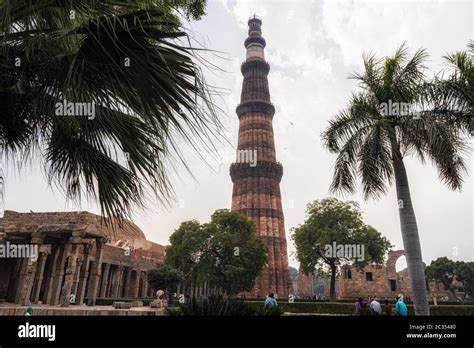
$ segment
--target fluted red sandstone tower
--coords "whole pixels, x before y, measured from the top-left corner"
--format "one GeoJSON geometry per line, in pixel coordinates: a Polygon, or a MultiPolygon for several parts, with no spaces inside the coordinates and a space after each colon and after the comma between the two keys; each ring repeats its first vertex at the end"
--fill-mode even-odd
{"type": "Polygon", "coordinates": [[[230,166],[230,173],[233,183],[232,210],[239,211],[247,215],[256,223],[257,233],[267,247],[268,257],[268,263],[256,280],[252,296],[264,296],[272,291],[280,297],[287,297],[291,286],[289,277],[287,247],[280,189],[279,185],[283,174],[282,165],[276,159],[272,121],[276,108],[271,104],[267,77],[270,68],[264,57],[265,40],[261,35],[261,27],[262,21],[254,16],[248,21],[249,35],[245,42],[245,46],[247,50],[246,60],[241,67],[241,71],[244,77],[240,104],[236,107],[236,112],[239,118],[239,131],[237,153],[237,161],[230,166]]]}

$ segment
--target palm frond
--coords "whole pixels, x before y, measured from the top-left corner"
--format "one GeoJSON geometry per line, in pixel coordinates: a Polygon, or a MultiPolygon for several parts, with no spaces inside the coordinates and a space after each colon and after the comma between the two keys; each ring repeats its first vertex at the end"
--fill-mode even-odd
{"type": "Polygon", "coordinates": [[[362,185],[365,199],[373,198],[377,198],[386,193],[387,187],[387,181],[390,186],[393,180],[393,170],[391,154],[391,142],[385,133],[383,125],[379,124],[372,128],[361,146],[358,156],[359,166],[358,171],[361,177],[362,185]]]}
{"type": "Polygon", "coordinates": [[[170,6],[162,2],[113,0],[99,1],[58,0],[42,1],[20,0],[15,2],[5,1],[1,7],[0,52],[0,138],[11,151],[34,148],[45,153],[45,171],[50,182],[63,189],[68,198],[78,200],[83,194],[88,199],[98,199],[104,215],[119,218],[130,216],[132,207],[143,207],[148,197],[153,196],[165,204],[173,197],[168,168],[173,168],[176,160],[187,167],[181,152],[183,142],[191,145],[199,154],[203,151],[214,154],[213,140],[220,139],[222,127],[219,117],[220,111],[213,101],[217,93],[206,81],[198,64],[199,58],[197,51],[186,41],[187,34],[170,6]],[[55,112],[58,102],[87,103],[95,106],[96,114],[93,119],[79,116],[57,116],[55,112]],[[121,159],[125,154],[129,160],[126,167],[121,159]],[[16,58],[21,62],[21,66],[14,66],[16,58]]]}

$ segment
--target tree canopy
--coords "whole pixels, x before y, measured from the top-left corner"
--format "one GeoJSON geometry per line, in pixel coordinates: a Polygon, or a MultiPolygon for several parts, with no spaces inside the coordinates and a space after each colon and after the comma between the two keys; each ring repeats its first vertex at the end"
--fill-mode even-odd
{"type": "Polygon", "coordinates": [[[425,272],[427,280],[432,280],[443,284],[444,289],[452,293],[455,298],[457,298],[456,292],[463,291],[470,296],[474,296],[474,262],[454,261],[446,257],[439,257],[431,262],[429,266],[427,266],[425,272]]]}
{"type": "Polygon", "coordinates": [[[173,268],[168,265],[164,265],[158,268],[154,269],[147,272],[147,280],[151,287],[155,289],[162,289],[167,290],[171,292],[176,292],[179,285],[183,278],[183,274],[179,271],[173,268]]]}
{"type": "Polygon", "coordinates": [[[234,295],[241,291],[251,291],[255,279],[266,262],[267,258],[264,244],[256,235],[256,228],[253,222],[247,217],[237,212],[221,209],[212,214],[210,223],[200,224],[196,221],[186,221],[171,235],[170,240],[171,245],[167,248],[166,263],[182,271],[185,275],[185,279],[188,284],[196,284],[200,282],[207,282],[209,286],[221,288],[229,295],[234,295]]]}
{"type": "Polygon", "coordinates": [[[300,263],[300,270],[306,274],[312,273],[316,270],[328,270],[331,275],[331,298],[335,297],[335,279],[342,265],[353,265],[360,270],[370,263],[382,264],[385,256],[391,246],[390,242],[371,226],[365,224],[362,219],[362,214],[357,203],[351,201],[343,202],[333,198],[327,198],[322,200],[312,202],[307,205],[307,216],[303,224],[292,230],[292,238],[295,243],[297,257],[300,263]]]}

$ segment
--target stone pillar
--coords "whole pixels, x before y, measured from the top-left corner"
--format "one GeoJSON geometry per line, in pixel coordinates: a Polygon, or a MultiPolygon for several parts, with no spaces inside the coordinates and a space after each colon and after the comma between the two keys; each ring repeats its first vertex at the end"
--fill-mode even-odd
{"type": "Polygon", "coordinates": [[[26,306],[30,304],[30,297],[36,270],[37,263],[36,259],[34,262],[31,258],[23,258],[22,261],[19,281],[15,298],[15,303],[26,306]]]}
{"type": "Polygon", "coordinates": [[[64,284],[61,289],[61,294],[60,299],[61,307],[68,307],[70,303],[70,297],[72,293],[73,282],[76,275],[77,261],[77,256],[79,247],[82,242],[82,238],[75,236],[73,231],[73,236],[70,238],[69,243],[66,249],[67,264],[67,268],[65,272],[64,284]]]}
{"type": "Polygon", "coordinates": [[[11,275],[9,284],[7,292],[7,301],[10,302],[15,303],[15,299],[18,285],[20,271],[21,269],[22,259],[17,258],[14,262],[13,271],[12,275],[11,275]]]}
{"type": "MultiPolygon", "coordinates": [[[[83,260],[82,256],[77,258],[77,263],[75,272],[72,285],[71,293],[74,294],[76,299],[77,299],[77,295],[78,287],[80,279],[80,275],[83,267],[83,260]]],[[[77,304],[77,302],[74,303],[77,304]]]]}
{"type": "Polygon", "coordinates": [[[80,274],[78,287],[76,295],[76,303],[81,306],[84,301],[85,293],[87,286],[87,282],[89,275],[89,266],[91,255],[90,256],[91,250],[91,246],[88,244],[84,244],[84,250],[83,263],[80,274]]]}
{"type": "Polygon", "coordinates": [[[138,297],[139,284],[140,272],[137,270],[133,270],[131,271],[135,273],[135,277],[133,278],[132,279],[130,287],[131,287],[131,291],[130,296],[133,297],[138,297]]]}
{"type": "Polygon", "coordinates": [[[44,237],[42,233],[34,232],[31,236],[30,247],[31,257],[23,259],[23,261],[20,273],[20,279],[17,290],[17,303],[25,306],[31,303],[30,299],[32,294],[33,287],[39,256],[39,251],[40,245],[42,245],[44,241],[44,237]]]}
{"type": "Polygon", "coordinates": [[[55,305],[59,304],[60,298],[61,288],[64,276],[67,257],[67,245],[63,244],[60,249],[60,253],[56,268],[54,274],[53,283],[53,287],[50,302],[47,304],[55,305]]]}
{"type": "Polygon", "coordinates": [[[34,283],[34,289],[32,298],[32,302],[34,303],[38,303],[44,275],[45,266],[48,254],[45,252],[40,252],[38,262],[35,280],[34,283]]]}
{"type": "Polygon", "coordinates": [[[129,297],[130,291],[131,273],[131,269],[129,266],[126,271],[125,280],[123,297],[129,297]]]}
{"type": "Polygon", "coordinates": [[[57,245],[52,252],[52,257],[51,262],[48,269],[45,286],[45,293],[43,297],[43,303],[48,304],[50,304],[52,299],[53,290],[53,286],[56,268],[60,259],[61,250],[62,246],[58,245],[57,245]]]}
{"type": "Polygon", "coordinates": [[[120,291],[122,283],[123,271],[123,266],[117,266],[117,268],[114,274],[112,286],[112,293],[111,297],[114,298],[118,298],[119,296],[120,291]]]}
{"type": "Polygon", "coordinates": [[[91,270],[91,276],[88,294],[88,301],[87,305],[91,306],[95,305],[96,300],[98,291],[98,287],[101,274],[101,268],[103,255],[103,251],[105,243],[105,238],[101,238],[96,241],[96,251],[95,260],[91,270]]]}
{"type": "Polygon", "coordinates": [[[104,264],[104,271],[102,279],[102,283],[101,285],[99,298],[103,298],[107,297],[108,279],[109,278],[110,264],[104,264]]]}
{"type": "Polygon", "coordinates": [[[145,297],[148,297],[148,285],[147,276],[146,272],[143,272],[144,275],[143,280],[143,295],[141,296],[145,297]]]}

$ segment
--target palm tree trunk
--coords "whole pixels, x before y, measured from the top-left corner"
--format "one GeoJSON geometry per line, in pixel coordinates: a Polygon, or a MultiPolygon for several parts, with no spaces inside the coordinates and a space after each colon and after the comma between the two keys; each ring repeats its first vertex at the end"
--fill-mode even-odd
{"type": "Polygon", "coordinates": [[[430,315],[427,292],[422,255],[420,242],[415,214],[412,203],[406,171],[400,152],[397,149],[394,153],[393,163],[395,178],[401,228],[403,243],[407,262],[408,272],[410,279],[414,305],[415,315],[430,315]]]}

